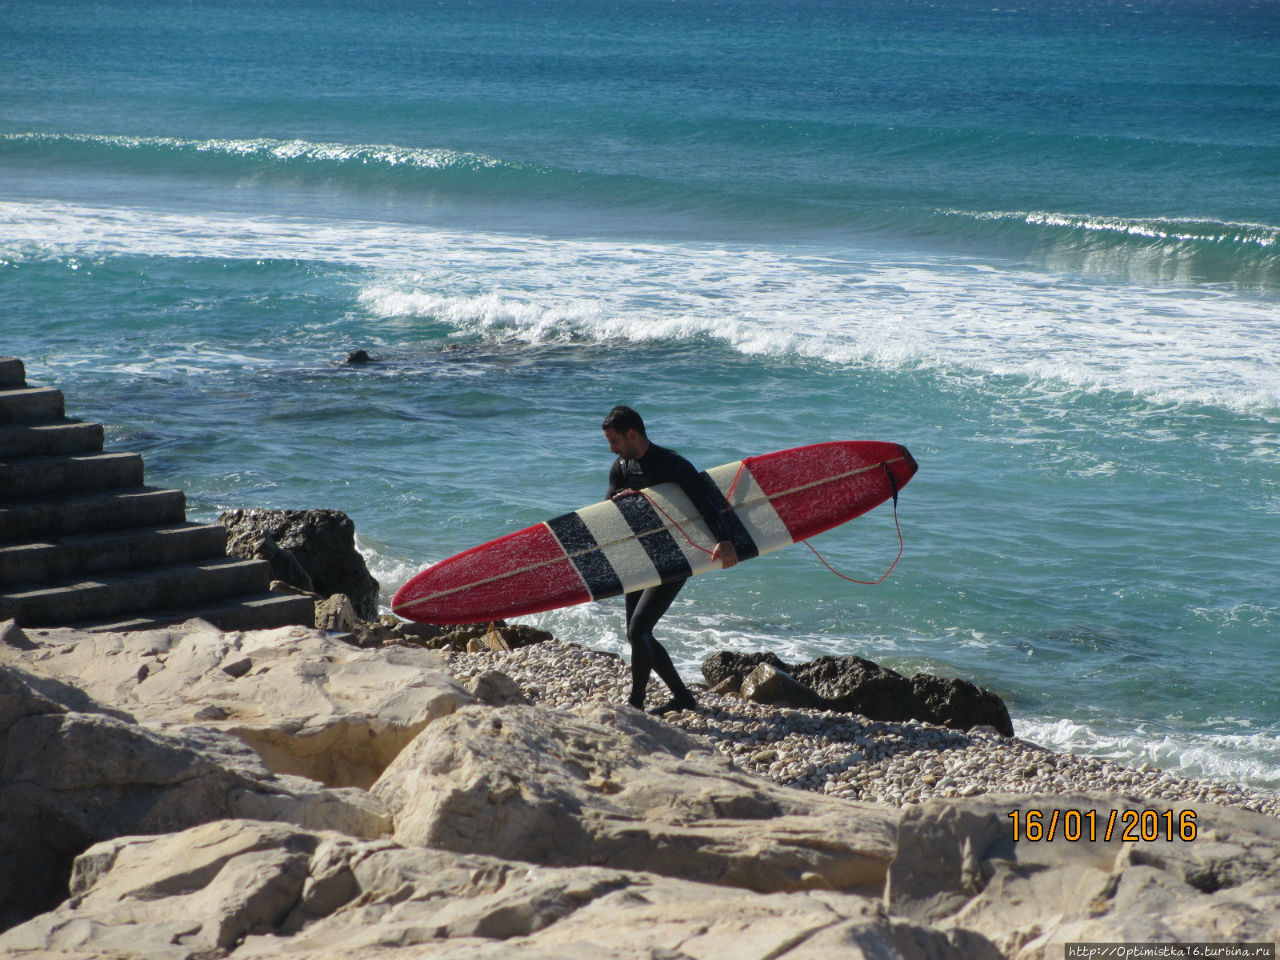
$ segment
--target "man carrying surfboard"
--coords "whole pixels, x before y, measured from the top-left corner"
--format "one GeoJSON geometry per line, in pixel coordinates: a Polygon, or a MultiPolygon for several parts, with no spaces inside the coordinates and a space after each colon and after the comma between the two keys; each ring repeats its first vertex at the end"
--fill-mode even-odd
{"type": "MultiPolygon", "coordinates": [[[[718,504],[696,469],[683,456],[649,441],[642,418],[634,409],[620,404],[612,408],[601,425],[610,449],[618,457],[610,469],[607,499],[643,495],[638,491],[662,483],[675,482],[694,504],[712,532],[720,538],[711,555],[727,569],[738,562],[737,553],[726,526],[722,503],[718,504]]],[[[664,647],[654,637],[652,631],[683,586],[687,577],[625,594],[626,631],[631,650],[632,689],[627,702],[642,710],[650,672],[656,672],[672,693],[672,698],[651,712],[659,715],[674,711],[697,708],[697,701],[681,679],[664,647]]]]}

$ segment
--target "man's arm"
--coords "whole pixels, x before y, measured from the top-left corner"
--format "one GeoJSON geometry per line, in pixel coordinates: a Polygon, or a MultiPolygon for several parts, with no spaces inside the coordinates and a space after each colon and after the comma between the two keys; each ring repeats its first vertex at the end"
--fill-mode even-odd
{"type": "Polygon", "coordinates": [[[609,471],[608,488],[605,499],[612,500],[617,494],[622,484],[621,461],[616,458],[609,471]]]}
{"type": "Polygon", "coordinates": [[[729,532],[720,506],[710,495],[707,487],[710,482],[695,470],[689,462],[682,457],[678,457],[680,466],[675,477],[676,481],[702,516],[713,536],[717,537],[718,541],[711,553],[712,558],[721,562],[722,568],[727,569],[735,565],[738,561],[737,550],[730,538],[729,532]]]}

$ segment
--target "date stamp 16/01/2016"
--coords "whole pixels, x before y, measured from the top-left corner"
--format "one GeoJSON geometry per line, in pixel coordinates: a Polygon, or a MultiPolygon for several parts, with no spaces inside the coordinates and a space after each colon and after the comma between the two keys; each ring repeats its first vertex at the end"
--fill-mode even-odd
{"type": "Polygon", "coordinates": [[[1058,838],[1071,842],[1086,842],[1119,840],[1133,842],[1179,841],[1190,842],[1197,838],[1196,813],[1192,810],[1126,810],[1060,809],[1042,810],[1033,808],[1029,810],[1013,810],[1008,815],[1012,822],[1013,842],[1051,842],[1058,838]]]}

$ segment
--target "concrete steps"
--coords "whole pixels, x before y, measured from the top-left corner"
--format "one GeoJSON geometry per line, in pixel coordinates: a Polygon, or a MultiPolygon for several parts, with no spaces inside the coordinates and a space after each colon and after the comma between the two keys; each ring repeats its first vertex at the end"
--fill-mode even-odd
{"type": "Polygon", "coordinates": [[[165,609],[78,624],[81,629],[100,631],[130,631],[154,629],[197,618],[210,622],[224,631],[262,629],[292,624],[312,625],[314,617],[314,604],[308,598],[264,592],[259,594],[239,596],[233,601],[200,606],[165,609]]]}
{"type": "Polygon", "coordinates": [[[101,424],[64,420],[59,422],[0,426],[0,458],[62,454],[78,454],[99,451],[103,449],[103,429],[101,424]]]}
{"type": "Polygon", "coordinates": [[[54,421],[64,418],[64,397],[59,389],[47,387],[23,387],[0,391],[0,423],[5,425],[54,421]]]}
{"type": "Polygon", "coordinates": [[[129,453],[99,453],[28,456],[0,462],[0,488],[13,500],[32,498],[50,499],[72,493],[141,486],[143,482],[143,463],[140,455],[129,453]]]}
{"type": "Polygon", "coordinates": [[[190,562],[225,555],[226,532],[221,526],[181,523],[171,525],[45,538],[0,547],[0,586],[65,580],[80,575],[88,575],[190,562]]]}
{"type": "Polygon", "coordinates": [[[182,491],[139,487],[103,493],[84,493],[57,500],[13,502],[11,506],[0,507],[0,543],[10,543],[25,539],[34,539],[181,522],[185,520],[185,496],[182,491]]]}
{"type": "Polygon", "coordinates": [[[15,619],[23,625],[54,625],[61,621],[78,622],[136,611],[181,606],[186,604],[201,605],[216,599],[254,591],[261,588],[271,569],[267,562],[224,557],[190,564],[176,564],[87,578],[77,578],[10,592],[0,597],[0,619],[15,619]]]}
{"type": "Polygon", "coordinates": [[[313,604],[308,598],[267,593],[271,567],[266,563],[225,556],[225,531],[219,526],[187,523],[183,492],[145,486],[142,458],[132,453],[104,453],[102,425],[65,419],[64,395],[55,388],[27,386],[24,365],[16,358],[0,358],[0,620],[13,619],[26,626],[76,626],[88,629],[142,629],[166,625],[199,616],[224,629],[255,629],[314,622],[313,604]]]}

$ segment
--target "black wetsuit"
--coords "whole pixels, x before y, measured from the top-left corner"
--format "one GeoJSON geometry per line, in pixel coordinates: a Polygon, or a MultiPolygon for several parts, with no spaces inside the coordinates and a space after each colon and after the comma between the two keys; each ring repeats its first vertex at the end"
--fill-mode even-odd
{"type": "MultiPolygon", "coordinates": [[[[643,710],[645,692],[650,672],[656,672],[673,693],[672,706],[693,706],[693,697],[679,676],[665,648],[653,637],[652,630],[686,582],[685,578],[626,594],[626,629],[631,651],[632,690],[629,699],[632,706],[643,710]]],[[[723,512],[723,498],[717,503],[718,491],[683,457],[671,450],[651,443],[643,456],[637,459],[617,458],[610,471],[607,498],[612,499],[621,489],[639,489],[667,482],[676,482],[698,510],[717,540],[730,539],[723,512]]]]}

